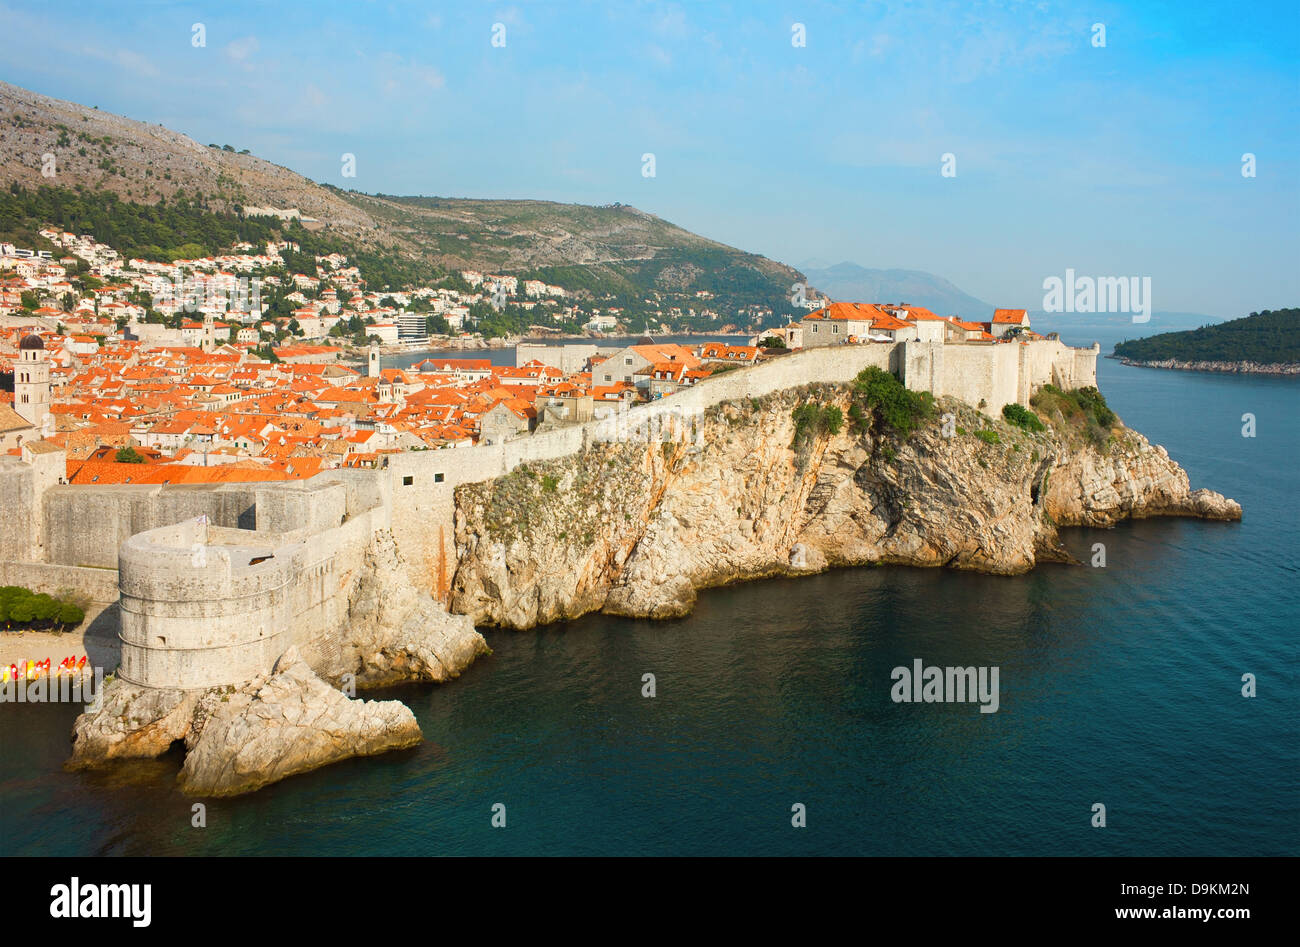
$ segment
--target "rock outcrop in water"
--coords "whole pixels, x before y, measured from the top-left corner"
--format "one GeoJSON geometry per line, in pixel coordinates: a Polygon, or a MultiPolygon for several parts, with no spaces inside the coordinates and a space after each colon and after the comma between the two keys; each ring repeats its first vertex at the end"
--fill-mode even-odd
{"type": "Polygon", "coordinates": [[[179,779],[182,790],[193,795],[226,796],[254,790],[277,780],[345,758],[375,754],[420,743],[422,735],[412,711],[399,701],[352,700],[320,679],[292,647],[280,659],[273,672],[227,694],[214,691],[204,694],[197,704],[186,740],[186,757],[179,779]]]}
{"type": "Polygon", "coordinates": [[[794,450],[793,407],[809,400],[850,409],[847,387],[817,386],[714,408],[690,442],[598,444],[573,457],[518,469],[503,479],[457,488],[456,539],[459,563],[452,586],[450,610],[468,615],[477,624],[526,628],[595,611],[663,619],[690,612],[698,589],[737,581],[873,563],[943,566],[1007,575],[1025,572],[1040,562],[1069,560],[1056,531],[1066,525],[1109,526],[1122,519],[1167,515],[1239,520],[1240,506],[1209,490],[1190,492],[1187,474],[1160,448],[1118,423],[1099,444],[1058,416],[1042,434],[988,419],[960,402],[945,400],[932,420],[907,438],[883,432],[878,423],[821,434],[794,450]],[[942,412],[952,413],[945,437],[942,412]]]}
{"type": "Polygon", "coordinates": [[[412,680],[445,681],[455,677],[488,648],[466,616],[452,615],[411,585],[389,534],[381,534],[367,552],[366,575],[351,599],[347,624],[340,632],[335,653],[312,666],[292,647],[281,656],[272,671],[241,685],[197,691],[147,689],[118,678],[105,683],[99,707],[76,718],[70,769],[96,768],[116,760],[158,757],[182,741],[187,754],[179,779],[182,790],[195,795],[229,795],[250,791],[289,775],[348,758],[417,744],[423,738],[411,710],[400,702],[351,699],[333,685],[350,673],[359,686],[374,686],[412,680]]]}

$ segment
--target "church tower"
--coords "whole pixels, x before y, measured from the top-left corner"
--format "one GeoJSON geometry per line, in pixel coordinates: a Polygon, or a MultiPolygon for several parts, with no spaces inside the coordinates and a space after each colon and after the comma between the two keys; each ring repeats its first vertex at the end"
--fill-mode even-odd
{"type": "Polygon", "coordinates": [[[368,356],[367,377],[372,378],[378,378],[380,375],[380,368],[381,364],[380,360],[379,347],[374,344],[370,344],[368,351],[368,356]]]}
{"type": "Polygon", "coordinates": [[[51,395],[51,383],[50,366],[42,340],[37,335],[28,335],[22,339],[19,346],[20,356],[15,368],[14,411],[37,428],[41,428],[49,414],[51,395]]]}
{"type": "Polygon", "coordinates": [[[213,352],[216,346],[215,331],[215,321],[212,312],[206,312],[203,317],[203,324],[201,345],[201,349],[206,352],[213,352]]]}

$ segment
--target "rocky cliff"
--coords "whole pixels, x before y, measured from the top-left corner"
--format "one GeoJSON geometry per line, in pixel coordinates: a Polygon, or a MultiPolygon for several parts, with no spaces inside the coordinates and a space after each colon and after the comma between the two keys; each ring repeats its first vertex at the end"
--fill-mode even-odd
{"type": "Polygon", "coordinates": [[[1208,490],[1190,491],[1187,475],[1163,450],[1120,424],[1091,431],[1056,411],[1043,412],[1044,431],[1032,432],[1002,421],[994,423],[962,403],[945,399],[909,437],[870,416],[796,439],[794,409],[802,403],[839,408],[842,418],[856,410],[850,386],[814,386],[711,409],[693,437],[668,442],[599,444],[569,458],[524,467],[494,481],[458,487],[456,497],[457,566],[449,608],[479,624],[526,628],[595,611],[660,618],[689,613],[699,588],[761,577],[817,571],[836,566],[887,563],[960,568],[1007,575],[1025,572],[1041,561],[1069,559],[1058,539],[1057,527],[1075,524],[1107,526],[1127,517],[1179,515],[1238,520],[1241,507],[1208,490]]]}
{"type": "Polygon", "coordinates": [[[455,677],[488,648],[467,617],[448,614],[439,604],[410,585],[389,532],[377,534],[366,554],[364,577],[349,600],[349,616],[333,643],[310,663],[292,646],[271,671],[243,684],[200,691],[164,690],[140,687],[118,678],[106,683],[99,707],[76,718],[70,769],[95,768],[120,759],[157,757],[183,742],[186,756],[178,781],[185,792],[208,797],[247,792],[290,775],[348,758],[416,744],[423,738],[412,712],[399,701],[368,701],[351,698],[333,684],[373,686],[411,680],[445,681],[455,677]]]}

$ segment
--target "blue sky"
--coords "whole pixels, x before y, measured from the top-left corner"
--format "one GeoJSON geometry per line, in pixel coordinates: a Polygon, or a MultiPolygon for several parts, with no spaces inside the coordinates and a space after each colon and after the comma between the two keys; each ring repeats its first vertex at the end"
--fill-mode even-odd
{"type": "Polygon", "coordinates": [[[1039,308],[1043,280],[1071,268],[1081,275],[1152,277],[1154,307],[1227,317],[1300,303],[1300,3],[1102,3],[419,3],[18,3],[0,0],[0,34],[7,38],[0,78],[39,92],[172,127],[199,140],[245,148],[315,179],[371,192],[629,203],[716,239],[798,265],[812,260],[928,270],[997,305],[1039,308]],[[357,177],[340,177],[344,152],[356,154],[357,177]],[[1257,178],[1240,174],[1245,152],[1257,155],[1257,178]],[[956,177],[939,174],[944,152],[956,155],[956,177]],[[656,155],[656,177],[642,177],[641,155],[656,155]],[[1106,48],[1092,46],[1093,23],[1105,24],[1106,48]],[[807,46],[791,45],[794,23],[806,25],[807,46]],[[191,45],[194,23],[206,28],[206,47],[191,45]],[[490,44],[495,23],[505,25],[505,47],[490,44]]]}

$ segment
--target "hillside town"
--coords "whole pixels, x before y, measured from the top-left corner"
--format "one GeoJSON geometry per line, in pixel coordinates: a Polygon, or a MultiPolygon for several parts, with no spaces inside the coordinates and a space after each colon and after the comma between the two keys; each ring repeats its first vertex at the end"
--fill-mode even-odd
{"type": "Polygon", "coordinates": [[[755,365],[803,348],[905,341],[997,343],[1038,338],[1024,310],[997,310],[987,323],[968,322],[908,304],[829,303],[784,326],[765,330],[741,344],[718,341],[685,344],[642,338],[630,344],[517,344],[514,365],[494,364],[490,358],[429,356],[405,368],[384,367],[380,346],[425,328],[433,315],[459,330],[476,302],[516,293],[536,305],[565,298],[563,287],[468,271],[460,274],[471,293],[442,288],[380,294],[366,291],[360,271],[341,254],[317,257],[315,274],[285,273],[282,254],[291,244],[237,245],[228,255],[166,263],[126,259],[93,239],[50,230],[41,233],[66,256],[0,244],[0,365],[0,448],[14,456],[43,446],[66,454],[66,484],[212,484],[310,478],[324,469],[379,466],[387,453],[489,444],[610,415],[638,403],[666,398],[715,374],[755,365]],[[365,364],[344,360],[349,351],[331,332],[350,323],[363,327],[365,364]],[[268,290],[283,291],[297,309],[268,319],[263,300],[268,290]]]}

